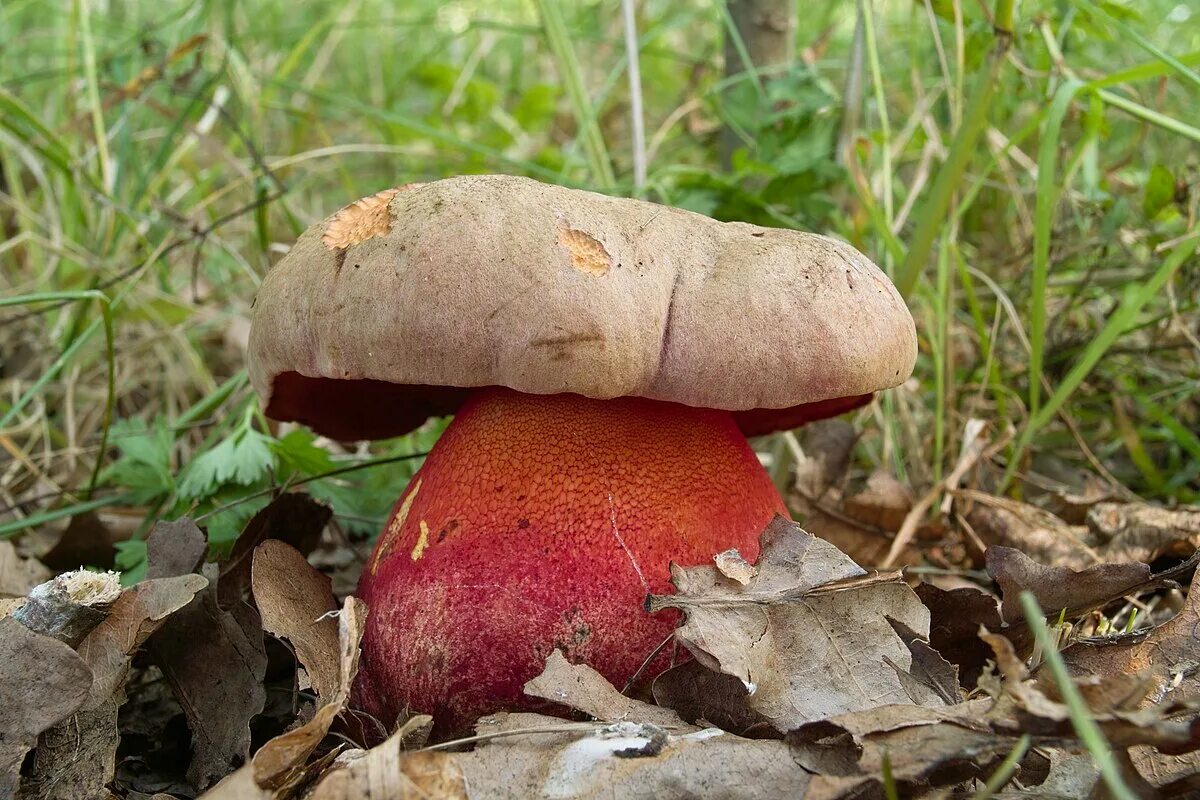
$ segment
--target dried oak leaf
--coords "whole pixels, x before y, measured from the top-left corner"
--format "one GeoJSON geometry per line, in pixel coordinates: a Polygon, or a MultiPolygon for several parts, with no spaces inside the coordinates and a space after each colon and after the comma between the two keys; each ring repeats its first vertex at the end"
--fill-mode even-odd
{"type": "Polygon", "coordinates": [[[834,546],[811,535],[792,522],[777,516],[762,534],[758,573],[745,586],[726,577],[713,566],[671,567],[675,595],[650,597],[648,609],[679,608],[687,618],[675,635],[704,666],[736,676],[748,688],[750,705],[783,733],[809,721],[884,704],[914,702],[896,672],[910,670],[913,656],[887,619],[891,617],[922,637],[928,636],[929,613],[898,574],[869,575],[834,546]]]}
{"type": "Polygon", "coordinates": [[[56,639],[33,632],[11,617],[0,617],[0,709],[4,710],[0,718],[0,797],[14,797],[18,783],[18,772],[26,754],[41,733],[71,715],[87,698],[92,679],[91,670],[74,650],[56,639]]]}
{"type": "Polygon", "coordinates": [[[250,743],[250,720],[262,711],[265,701],[263,684],[266,662],[262,630],[257,625],[257,615],[243,609],[240,620],[217,604],[216,568],[210,564],[206,571],[211,583],[187,606],[172,616],[150,640],[148,648],[152,658],[162,671],[184,711],[192,735],[193,759],[188,771],[188,779],[198,788],[203,788],[233,770],[248,757],[250,743]]]}
{"type": "Polygon", "coordinates": [[[108,523],[115,522],[113,517],[89,511],[74,515],[56,543],[40,557],[41,562],[53,571],[60,572],[76,569],[84,565],[110,570],[114,565],[115,543],[129,539],[133,531],[131,527],[108,523]]]}
{"type": "Polygon", "coordinates": [[[325,527],[332,515],[332,509],[303,493],[286,493],[277,497],[251,518],[235,543],[229,559],[222,563],[220,573],[219,598],[222,608],[231,608],[241,604],[244,596],[251,586],[253,554],[258,545],[269,539],[278,539],[290,544],[306,556],[315,548],[325,527]]]}
{"type": "Polygon", "coordinates": [[[290,641],[298,660],[303,666],[319,699],[326,703],[332,699],[339,684],[339,650],[338,623],[333,614],[337,609],[329,578],[316,571],[299,551],[280,540],[267,540],[255,549],[252,562],[252,592],[262,620],[263,628],[276,637],[290,641]]]}
{"type": "Polygon", "coordinates": [[[839,485],[844,479],[848,470],[852,453],[859,436],[853,425],[841,419],[834,418],[812,422],[799,432],[799,441],[804,455],[804,459],[798,459],[795,469],[796,487],[805,498],[818,501],[832,486],[839,485]]]}
{"type": "Polygon", "coordinates": [[[1170,798],[1195,798],[1200,796],[1200,751],[1176,755],[1168,755],[1148,746],[1139,746],[1130,749],[1129,753],[1134,769],[1152,786],[1161,792],[1162,796],[1170,798]]]}
{"type": "Polygon", "coordinates": [[[993,630],[1001,626],[1001,618],[997,598],[977,588],[962,587],[947,591],[927,583],[921,583],[915,589],[917,595],[930,612],[929,645],[948,661],[958,667],[959,679],[963,686],[971,688],[991,656],[991,649],[977,636],[980,626],[993,630]]]}
{"type": "Polygon", "coordinates": [[[1086,521],[1087,528],[1099,542],[1098,548],[1105,559],[1115,561],[1139,561],[1150,562],[1162,556],[1185,557],[1200,548],[1200,508],[1192,507],[1169,509],[1138,503],[1123,504],[1101,503],[1088,510],[1086,521]]]}
{"type": "Polygon", "coordinates": [[[306,761],[328,732],[335,719],[344,709],[349,699],[359,665],[360,645],[368,608],[360,599],[349,597],[337,617],[337,673],[326,702],[318,708],[316,714],[307,722],[270,740],[254,756],[250,765],[255,783],[262,788],[274,788],[284,784],[295,777],[295,773],[304,771],[306,761]]]}
{"type": "Polygon", "coordinates": [[[42,734],[32,763],[22,784],[23,794],[29,798],[72,800],[76,798],[105,796],[107,787],[114,777],[119,736],[117,722],[118,712],[125,699],[124,687],[134,655],[156,629],[173,613],[187,605],[207,583],[202,576],[190,574],[171,578],[147,580],[122,592],[109,610],[106,618],[87,635],[78,647],[78,653],[91,670],[93,677],[87,697],[77,713],[42,734]]]}
{"type": "MultiPolygon", "coordinates": [[[[1125,682],[1115,680],[1113,676],[1134,676],[1145,683],[1134,697],[1144,706],[1174,705],[1182,710],[1171,714],[1179,724],[1197,726],[1197,717],[1194,708],[1200,700],[1200,570],[1192,580],[1184,608],[1173,618],[1144,634],[1100,639],[1081,640],[1062,651],[1062,657],[1073,677],[1080,682],[1100,684],[1089,692],[1090,697],[1099,694],[1112,682],[1118,686],[1104,695],[1111,705],[1121,701],[1125,682]]],[[[1132,750],[1133,761],[1140,773],[1156,786],[1166,786],[1200,771],[1200,752],[1180,753],[1164,753],[1144,746],[1132,750]]]]}
{"type": "Polygon", "coordinates": [[[762,715],[749,706],[749,694],[744,684],[734,676],[709,669],[695,660],[690,660],[662,672],[653,682],[652,691],[656,704],[674,710],[687,722],[698,725],[712,725],[738,735],[760,738],[778,737],[778,733],[762,715]]]}
{"type": "MultiPolygon", "coordinates": [[[[270,740],[257,751],[251,761],[224,778],[203,795],[204,800],[274,800],[296,796],[297,792],[321,775],[337,755],[336,748],[321,758],[309,761],[311,755],[328,733],[334,721],[346,706],[359,664],[360,644],[367,612],[366,604],[350,596],[337,616],[338,656],[338,675],[329,700],[306,722],[270,740]]],[[[411,735],[413,725],[404,728],[405,735],[411,735]]]]}
{"type": "Polygon", "coordinates": [[[524,685],[525,694],[568,706],[599,720],[610,722],[628,721],[653,724],[671,730],[695,730],[684,722],[675,711],[629,698],[619,692],[598,672],[589,666],[570,664],[560,650],[556,650],[548,657],[544,671],[524,685]]]}
{"type": "Polygon", "coordinates": [[[811,778],[790,756],[787,746],[780,741],[743,739],[712,728],[675,736],[654,725],[628,722],[610,724],[574,723],[535,714],[499,714],[481,720],[476,729],[483,741],[471,752],[403,751],[398,735],[325,776],[310,794],[311,800],[343,800],[380,797],[401,799],[434,797],[514,800],[535,797],[679,800],[701,797],[753,800],[784,797],[803,797],[811,778]]]}
{"type": "Polygon", "coordinates": [[[207,554],[207,540],[203,531],[188,517],[169,522],[156,522],[147,539],[147,579],[175,576],[196,572],[207,554]]]}
{"type": "MultiPolygon", "coordinates": [[[[1024,662],[1017,656],[1011,641],[1001,634],[981,632],[981,636],[994,650],[999,674],[982,677],[979,686],[997,702],[988,715],[994,727],[1042,736],[1073,737],[1075,732],[1069,708],[1057,699],[1057,689],[1051,676],[1031,681],[1024,662]]],[[[1146,744],[1168,754],[1188,753],[1200,749],[1200,719],[1174,719],[1169,714],[1176,709],[1165,705],[1153,705],[1134,710],[1091,708],[1092,717],[1110,744],[1122,749],[1146,744]]]]}
{"type": "Polygon", "coordinates": [[[8,541],[0,541],[0,597],[23,597],[34,587],[52,578],[52,573],[36,559],[23,557],[18,554],[13,544],[8,541]]]}
{"type": "Polygon", "coordinates": [[[1070,751],[1056,748],[1048,750],[1050,762],[1050,770],[1046,778],[1029,794],[1042,797],[1085,798],[1090,797],[1100,780],[1100,770],[1093,757],[1086,751],[1070,751]]]}
{"type": "Polygon", "coordinates": [[[909,695],[920,705],[953,705],[962,702],[957,666],[948,661],[924,638],[895,619],[888,617],[889,622],[908,648],[912,658],[911,668],[903,670],[889,660],[909,695]]]}
{"type": "Polygon", "coordinates": [[[908,488],[893,475],[885,470],[876,470],[870,474],[864,486],[857,492],[849,493],[843,501],[843,510],[851,517],[880,529],[894,533],[899,531],[914,504],[912,495],[908,488]]]}
{"type": "Polygon", "coordinates": [[[797,760],[809,770],[820,775],[812,785],[815,797],[842,798],[881,796],[885,761],[902,796],[916,796],[919,789],[935,786],[949,786],[987,772],[990,763],[1003,757],[1013,748],[1014,737],[994,732],[984,717],[991,701],[983,700],[945,708],[928,708],[909,705],[884,705],[801,725],[785,737],[797,760]]]}
{"type": "Polygon", "coordinates": [[[372,800],[377,797],[393,800],[466,800],[470,795],[456,755],[439,752],[405,752],[395,740],[395,736],[342,766],[329,771],[308,795],[308,800],[372,800]]]}
{"type": "Polygon", "coordinates": [[[1185,606],[1176,616],[1145,634],[1132,637],[1081,640],[1062,651],[1063,658],[1076,680],[1092,676],[1101,678],[1116,674],[1147,674],[1153,685],[1143,705],[1173,702],[1177,704],[1200,699],[1200,569],[1192,579],[1185,606]]]}
{"type": "Polygon", "coordinates": [[[960,500],[969,501],[971,505],[965,516],[966,522],[985,545],[1010,547],[1021,551],[1038,561],[1081,570],[1103,560],[1094,548],[1094,543],[1086,527],[1070,525],[1044,509],[1006,498],[995,497],[975,490],[960,490],[957,494],[960,500]]]}
{"type": "Polygon", "coordinates": [[[1049,615],[1056,615],[1065,610],[1065,618],[1072,619],[1127,595],[1160,587],[1195,564],[1185,565],[1154,575],[1146,563],[1102,563],[1078,571],[1068,567],[1043,565],[1018,550],[1000,546],[988,547],[985,555],[988,574],[999,584],[1003,599],[1001,610],[1004,621],[1011,624],[1025,620],[1018,598],[1022,591],[1030,591],[1049,615]]]}

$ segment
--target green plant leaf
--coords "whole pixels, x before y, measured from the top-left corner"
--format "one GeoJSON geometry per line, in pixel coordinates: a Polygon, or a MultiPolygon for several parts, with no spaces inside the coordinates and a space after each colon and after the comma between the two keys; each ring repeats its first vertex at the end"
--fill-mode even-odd
{"type": "Polygon", "coordinates": [[[240,432],[222,441],[215,447],[199,455],[187,468],[178,490],[181,497],[196,499],[212,496],[219,488],[229,483],[247,486],[264,477],[277,461],[271,447],[273,439],[250,428],[243,428],[240,432]]]}
{"type": "Polygon", "coordinates": [[[132,490],[131,502],[135,504],[145,504],[170,493],[175,485],[170,462],[174,439],[163,418],[156,416],[152,429],[141,419],[122,420],[112,426],[112,442],[121,452],[120,457],[102,472],[100,478],[102,482],[116,485],[132,490]]]}
{"type": "Polygon", "coordinates": [[[145,576],[147,568],[147,550],[145,540],[132,539],[113,543],[117,553],[114,558],[114,565],[121,573],[121,585],[126,586],[131,586],[141,581],[145,576]]]}
{"type": "Polygon", "coordinates": [[[306,476],[319,474],[332,471],[335,467],[330,453],[315,443],[316,436],[309,431],[302,429],[295,429],[279,439],[271,441],[271,447],[284,470],[306,476]]]}
{"type": "Polygon", "coordinates": [[[1161,164],[1156,164],[1152,168],[1146,182],[1143,200],[1143,210],[1147,218],[1153,218],[1173,203],[1175,191],[1175,180],[1170,170],[1161,164]]]}

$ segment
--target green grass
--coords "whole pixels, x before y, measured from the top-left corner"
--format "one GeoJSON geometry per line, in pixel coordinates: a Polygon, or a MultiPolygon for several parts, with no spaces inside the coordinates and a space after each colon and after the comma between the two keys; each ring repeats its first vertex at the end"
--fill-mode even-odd
{"type": "MultiPolygon", "coordinates": [[[[359,452],[267,429],[242,374],[244,325],[258,281],[302,229],[350,200],[396,184],[465,172],[506,171],[613,193],[633,192],[633,150],[620,0],[575,3],[357,1],[341,5],[289,2],[52,4],[15,0],[0,7],[0,292],[0,490],[2,536],[110,503],[131,506],[146,519],[192,512],[232,531],[272,485],[309,481],[351,529],[370,533],[406,480],[438,429],[359,452]],[[234,458],[241,470],[204,472],[214,450],[234,458]]],[[[871,3],[862,48],[854,48],[855,4],[817,2],[799,32],[795,66],[724,78],[720,61],[729,16],[719,4],[639,3],[637,23],[646,137],[652,145],[644,196],[728,219],[822,231],[846,238],[891,271],[918,319],[922,351],[914,381],[860,417],[862,466],[887,465],[921,492],[952,468],[965,419],[979,416],[1018,434],[994,467],[1018,491],[1025,474],[1090,463],[1063,423],[1069,418],[1110,475],[1143,496],[1165,502],[1194,500],[1200,490],[1200,309],[1200,264],[1197,260],[1200,14],[1173,0],[1128,4],[1082,0],[1011,3],[871,3]],[[744,142],[727,170],[721,165],[721,126],[744,142]]]]}

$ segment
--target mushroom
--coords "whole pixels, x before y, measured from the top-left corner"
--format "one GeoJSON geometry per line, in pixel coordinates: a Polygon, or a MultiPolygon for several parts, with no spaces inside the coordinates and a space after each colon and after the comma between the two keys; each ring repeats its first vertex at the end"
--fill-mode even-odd
{"type": "Polygon", "coordinates": [[[456,731],[480,714],[519,704],[523,688],[555,648],[594,667],[617,686],[665,667],[666,656],[650,659],[677,619],[643,612],[645,595],[669,591],[669,563],[699,564],[732,547],[753,561],[760,531],[785,505],[745,438],[855,409],[909,376],[917,353],[914,323],[902,299],[884,274],[851,246],[825,236],[718,221],[683,210],[554,186],[519,177],[483,174],[399,187],[358,201],[310,229],[267,275],[255,299],[248,370],[271,418],[300,422],[342,441],[403,435],[433,415],[457,415],[400,498],[364,569],[357,593],[369,605],[357,701],[386,724],[407,708],[436,714],[442,732],[456,731]]]}

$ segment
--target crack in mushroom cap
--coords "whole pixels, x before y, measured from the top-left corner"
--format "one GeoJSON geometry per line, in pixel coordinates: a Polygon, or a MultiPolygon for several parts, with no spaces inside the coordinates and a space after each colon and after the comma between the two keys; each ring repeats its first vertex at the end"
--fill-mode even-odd
{"type": "Polygon", "coordinates": [[[414,419],[452,411],[465,393],[457,389],[497,385],[532,394],[575,393],[600,400],[627,395],[742,412],[859,398],[899,384],[911,374],[917,350],[914,322],[903,300],[886,276],[854,247],[826,236],[717,220],[680,209],[551,185],[521,177],[479,174],[390,189],[360,200],[306,231],[263,281],[254,306],[249,355],[250,379],[273,417],[300,421],[343,438],[374,438],[382,433],[349,419],[336,398],[391,397],[380,385],[396,387],[414,419]]]}

